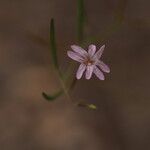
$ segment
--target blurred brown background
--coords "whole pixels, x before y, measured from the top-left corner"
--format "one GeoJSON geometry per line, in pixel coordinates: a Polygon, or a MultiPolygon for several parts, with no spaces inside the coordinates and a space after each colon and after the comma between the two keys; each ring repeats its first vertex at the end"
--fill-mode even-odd
{"type": "Polygon", "coordinates": [[[106,44],[106,48],[102,59],[111,67],[111,73],[106,75],[106,81],[100,81],[95,77],[89,81],[82,79],[80,80],[71,94],[76,99],[84,99],[88,102],[97,104],[99,108],[97,111],[90,111],[83,108],[76,107],[67,102],[65,95],[52,103],[50,103],[44,100],[40,94],[44,91],[52,93],[61,87],[51,64],[50,52],[47,44],[49,37],[49,24],[51,16],[55,18],[57,34],[57,42],[59,50],[59,60],[61,65],[64,62],[69,63],[70,59],[66,57],[66,51],[70,49],[70,44],[76,44],[76,0],[12,0],[0,0],[0,91],[1,95],[0,108],[0,150],[97,150],[133,150],[150,149],[150,73],[149,69],[150,63],[150,46],[149,42],[150,38],[150,13],[149,8],[150,4],[150,0],[92,0],[85,0],[86,9],[88,17],[86,29],[87,36],[91,36],[95,35],[102,38],[104,32],[108,32],[108,36],[102,41],[95,43],[99,48],[102,44],[106,44]],[[120,12],[124,17],[122,21],[109,31],[109,27],[114,21],[115,15],[119,18],[120,12]],[[44,39],[43,42],[40,38],[44,39]]]}

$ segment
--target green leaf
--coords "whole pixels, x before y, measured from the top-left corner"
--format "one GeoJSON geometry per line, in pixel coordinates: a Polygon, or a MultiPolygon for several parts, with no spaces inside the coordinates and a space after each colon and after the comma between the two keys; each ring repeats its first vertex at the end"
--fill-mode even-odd
{"type": "Polygon", "coordinates": [[[83,42],[84,34],[84,29],[85,17],[84,4],[84,0],[78,0],[77,11],[77,30],[78,42],[81,44],[83,42]]]}
{"type": "Polygon", "coordinates": [[[42,95],[45,99],[49,101],[53,101],[60,96],[62,96],[60,95],[64,92],[63,91],[59,91],[54,94],[52,95],[49,95],[44,92],[43,91],[42,95]]]}
{"type": "Polygon", "coordinates": [[[55,68],[58,69],[58,64],[57,55],[57,51],[55,37],[55,32],[54,19],[51,19],[50,26],[50,46],[51,52],[53,63],[55,68]]]}

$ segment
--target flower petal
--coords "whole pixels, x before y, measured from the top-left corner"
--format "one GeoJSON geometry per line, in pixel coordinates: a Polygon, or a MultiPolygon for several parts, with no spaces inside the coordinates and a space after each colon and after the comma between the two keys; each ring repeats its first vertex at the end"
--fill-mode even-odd
{"type": "Polygon", "coordinates": [[[110,68],[103,62],[99,60],[97,63],[97,64],[101,69],[103,71],[107,73],[111,72],[110,71],[110,68]]]}
{"type": "Polygon", "coordinates": [[[71,47],[73,50],[75,52],[79,54],[84,57],[87,56],[87,51],[86,51],[82,48],[76,45],[72,45],[71,47]]]}
{"type": "Polygon", "coordinates": [[[76,78],[79,79],[82,77],[84,70],[85,72],[86,66],[87,65],[81,64],[80,65],[78,69],[76,74],[76,78]]]}
{"type": "Polygon", "coordinates": [[[95,54],[96,48],[96,46],[92,44],[90,45],[89,45],[88,49],[88,53],[91,57],[95,54]]]}
{"type": "Polygon", "coordinates": [[[104,45],[95,53],[94,58],[100,59],[100,57],[101,57],[105,47],[105,45],[104,45]]]}
{"type": "Polygon", "coordinates": [[[83,58],[81,57],[76,53],[71,51],[67,51],[67,55],[72,59],[79,62],[83,62],[83,58]]]}
{"type": "Polygon", "coordinates": [[[87,65],[86,71],[86,75],[85,76],[87,80],[88,78],[88,81],[91,77],[93,72],[94,66],[92,65],[88,66],[87,65]]]}
{"type": "Polygon", "coordinates": [[[103,73],[95,66],[94,71],[93,71],[96,76],[101,80],[104,80],[105,78],[103,73]]]}

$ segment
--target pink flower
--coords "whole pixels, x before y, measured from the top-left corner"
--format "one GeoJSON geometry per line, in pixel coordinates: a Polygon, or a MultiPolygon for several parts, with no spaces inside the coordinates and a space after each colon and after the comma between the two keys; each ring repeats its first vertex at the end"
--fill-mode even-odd
{"type": "Polygon", "coordinates": [[[105,78],[103,72],[109,73],[110,71],[109,67],[100,60],[101,57],[105,47],[105,45],[103,45],[96,53],[96,46],[94,45],[89,45],[88,50],[88,52],[80,47],[76,45],[72,45],[71,47],[73,51],[67,51],[68,56],[72,59],[76,61],[81,63],[78,69],[76,74],[76,78],[79,79],[81,78],[84,72],[85,72],[85,77],[86,79],[90,79],[91,78],[93,73],[101,80],[104,80],[105,78]]]}

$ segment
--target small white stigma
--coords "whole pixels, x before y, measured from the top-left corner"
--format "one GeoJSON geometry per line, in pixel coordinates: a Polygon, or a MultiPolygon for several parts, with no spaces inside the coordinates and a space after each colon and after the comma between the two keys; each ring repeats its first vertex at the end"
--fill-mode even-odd
{"type": "Polygon", "coordinates": [[[93,64],[90,62],[87,63],[88,67],[89,66],[93,64]]]}

